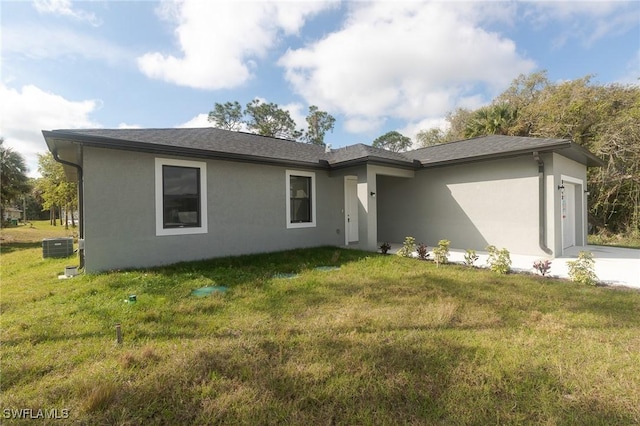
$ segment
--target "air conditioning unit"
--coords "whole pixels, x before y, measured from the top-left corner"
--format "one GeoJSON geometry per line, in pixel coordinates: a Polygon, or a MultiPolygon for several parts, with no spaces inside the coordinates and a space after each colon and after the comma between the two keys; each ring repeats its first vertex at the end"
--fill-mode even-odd
{"type": "Polygon", "coordinates": [[[43,258],[54,257],[58,258],[61,257],[67,257],[74,253],[73,244],[73,237],[67,238],[57,238],[43,239],[42,243],[43,251],[43,258]]]}

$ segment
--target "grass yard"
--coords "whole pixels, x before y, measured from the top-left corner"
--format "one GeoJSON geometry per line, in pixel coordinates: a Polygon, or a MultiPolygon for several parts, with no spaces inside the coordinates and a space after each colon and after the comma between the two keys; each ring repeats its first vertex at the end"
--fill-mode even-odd
{"type": "Polygon", "coordinates": [[[0,249],[3,255],[15,250],[30,248],[42,248],[42,239],[49,238],[72,237],[77,238],[78,234],[77,229],[70,226],[66,230],[64,225],[54,226],[50,225],[48,220],[46,221],[35,221],[19,225],[0,228],[0,249]]]}
{"type": "Polygon", "coordinates": [[[610,234],[604,232],[594,235],[588,235],[588,244],[612,246],[619,247],[640,249],[640,232],[629,232],[622,234],[610,234]]]}
{"type": "MultiPolygon", "coordinates": [[[[640,424],[640,291],[580,286],[569,282],[524,275],[499,276],[487,271],[452,265],[437,267],[431,262],[333,248],[324,248],[188,263],[150,270],[116,272],[58,280],[65,266],[78,263],[73,259],[42,259],[41,244],[20,240],[24,230],[2,233],[0,314],[1,378],[0,416],[4,422],[32,424],[33,420],[7,420],[11,410],[31,409],[31,414],[69,416],[57,422],[87,424],[524,424],[640,424]],[[191,296],[191,290],[207,286],[226,286],[229,290],[204,297],[191,296]],[[116,344],[115,323],[121,323],[123,343],[116,344]],[[137,294],[137,303],[125,302],[130,294],[137,294]]],[[[46,231],[58,235],[65,230],[46,231]]]]}

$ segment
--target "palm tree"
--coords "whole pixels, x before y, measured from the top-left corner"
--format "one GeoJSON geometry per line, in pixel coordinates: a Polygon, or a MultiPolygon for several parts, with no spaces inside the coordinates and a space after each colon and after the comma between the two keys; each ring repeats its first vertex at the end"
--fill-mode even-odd
{"type": "Polygon", "coordinates": [[[517,111],[507,104],[496,104],[481,108],[474,113],[466,124],[464,132],[467,138],[496,134],[504,135],[508,134],[511,127],[515,124],[517,116],[517,111]]]}

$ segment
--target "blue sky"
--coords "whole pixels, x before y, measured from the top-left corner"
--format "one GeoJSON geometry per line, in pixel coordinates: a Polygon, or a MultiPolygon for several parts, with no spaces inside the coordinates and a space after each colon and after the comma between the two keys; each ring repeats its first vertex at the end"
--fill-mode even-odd
{"type": "Polygon", "coordinates": [[[600,83],[638,84],[640,76],[640,1],[530,1],[369,2],[311,1],[96,1],[40,0],[36,1],[0,1],[1,26],[0,136],[27,159],[30,176],[37,176],[37,154],[47,151],[40,131],[65,128],[174,127],[208,127],[206,116],[216,102],[237,101],[244,105],[256,97],[288,109],[302,129],[309,105],[315,105],[336,117],[335,130],[325,138],[334,148],[356,143],[369,143],[391,129],[413,138],[419,130],[446,126],[445,115],[458,107],[475,108],[487,104],[520,74],[547,69],[549,78],[557,82],[592,75],[600,83]]]}

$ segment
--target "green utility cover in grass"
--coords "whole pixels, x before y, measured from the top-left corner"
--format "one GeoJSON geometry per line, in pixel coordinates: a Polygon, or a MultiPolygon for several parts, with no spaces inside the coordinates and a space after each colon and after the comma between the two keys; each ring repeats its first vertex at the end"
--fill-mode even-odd
{"type": "Polygon", "coordinates": [[[227,287],[221,286],[207,286],[209,287],[204,287],[193,290],[191,293],[192,296],[200,297],[204,297],[209,295],[213,293],[226,293],[227,289],[227,287]]]}

